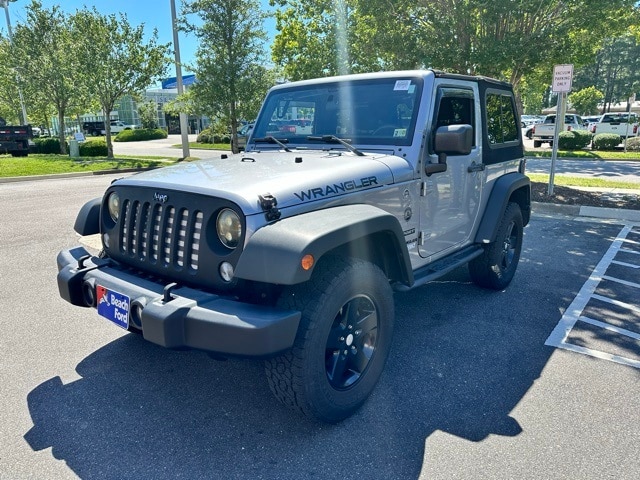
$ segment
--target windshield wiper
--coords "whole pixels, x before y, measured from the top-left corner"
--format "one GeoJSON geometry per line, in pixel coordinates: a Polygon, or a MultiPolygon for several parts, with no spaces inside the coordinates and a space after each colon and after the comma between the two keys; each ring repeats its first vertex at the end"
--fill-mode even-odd
{"type": "Polygon", "coordinates": [[[326,143],[338,143],[342,145],[357,156],[365,156],[365,154],[349,143],[345,140],[338,137],[334,135],[324,135],[322,136],[308,136],[306,140],[315,141],[322,141],[326,143]]]}
{"type": "Polygon", "coordinates": [[[288,142],[288,140],[284,139],[280,140],[272,136],[265,136],[267,137],[253,139],[254,144],[255,143],[275,143],[279,145],[281,147],[287,152],[291,152],[291,150],[286,146],[284,142],[288,142]]]}

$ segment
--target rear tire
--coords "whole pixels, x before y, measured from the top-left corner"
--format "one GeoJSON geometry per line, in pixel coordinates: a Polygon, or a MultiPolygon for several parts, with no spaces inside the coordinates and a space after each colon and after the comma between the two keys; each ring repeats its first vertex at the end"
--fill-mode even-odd
{"type": "Polygon", "coordinates": [[[323,422],[336,423],[352,415],[366,400],[376,385],[387,359],[391,345],[394,311],[392,291],[386,276],[376,265],[358,259],[334,257],[322,261],[316,267],[311,279],[307,283],[287,288],[283,293],[279,302],[280,306],[302,311],[302,318],[293,347],[283,355],[266,361],[265,370],[271,390],[283,404],[312,418],[323,422]]]}
{"type": "Polygon", "coordinates": [[[515,203],[509,203],[504,213],[494,242],[486,246],[482,255],[469,262],[469,271],[472,279],[478,286],[499,290],[506,288],[515,275],[521,251],[523,238],[523,222],[522,215],[519,205],[515,203]]]}
{"type": "Polygon", "coordinates": [[[534,148],[538,148],[541,147],[542,143],[541,141],[534,140],[533,144],[534,148]]]}

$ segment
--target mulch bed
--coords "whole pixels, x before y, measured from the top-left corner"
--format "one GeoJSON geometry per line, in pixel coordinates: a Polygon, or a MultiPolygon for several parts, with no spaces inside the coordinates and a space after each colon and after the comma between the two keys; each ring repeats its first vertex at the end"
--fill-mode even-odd
{"type": "Polygon", "coordinates": [[[570,187],[554,185],[554,192],[552,196],[547,195],[548,187],[548,183],[531,182],[531,189],[532,201],[550,203],[611,208],[619,208],[640,210],[640,190],[636,193],[631,194],[625,193],[614,193],[586,191],[570,187]]]}

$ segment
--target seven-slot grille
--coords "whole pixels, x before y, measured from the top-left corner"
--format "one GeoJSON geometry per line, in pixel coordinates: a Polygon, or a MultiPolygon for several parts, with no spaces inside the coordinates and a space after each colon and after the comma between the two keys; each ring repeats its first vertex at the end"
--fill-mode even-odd
{"type": "Polygon", "coordinates": [[[122,217],[119,242],[121,252],[144,262],[174,267],[179,270],[186,268],[197,271],[199,267],[199,258],[203,221],[203,215],[201,211],[160,204],[155,204],[133,200],[124,200],[122,206],[122,217]]]}

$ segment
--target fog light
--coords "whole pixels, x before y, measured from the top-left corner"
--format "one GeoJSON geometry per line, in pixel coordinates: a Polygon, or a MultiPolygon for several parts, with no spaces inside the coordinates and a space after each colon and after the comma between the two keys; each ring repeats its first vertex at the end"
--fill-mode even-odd
{"type": "Polygon", "coordinates": [[[137,328],[141,330],[142,328],[142,312],[146,305],[146,298],[140,298],[135,300],[131,303],[130,316],[131,323],[137,328]]]}
{"type": "Polygon", "coordinates": [[[234,276],[234,270],[233,266],[229,263],[228,262],[224,262],[219,266],[219,271],[220,275],[225,282],[231,282],[234,276]]]}
{"type": "Polygon", "coordinates": [[[82,286],[83,298],[86,305],[90,307],[96,307],[96,301],[95,288],[93,282],[85,281],[82,286]]]}

